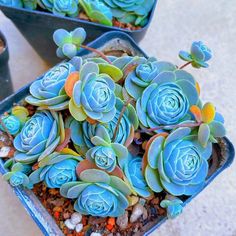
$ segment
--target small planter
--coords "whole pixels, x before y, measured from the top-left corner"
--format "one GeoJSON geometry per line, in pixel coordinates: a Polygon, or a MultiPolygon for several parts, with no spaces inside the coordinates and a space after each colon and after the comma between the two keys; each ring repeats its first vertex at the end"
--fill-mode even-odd
{"type": "MultiPolygon", "coordinates": [[[[63,234],[51,216],[42,205],[38,199],[32,191],[17,187],[13,189],[14,191],[22,203],[33,219],[45,235],[55,235],[59,236],[63,234]]],[[[135,43],[128,35],[121,33],[115,32],[111,32],[105,34],[89,45],[94,48],[102,50],[108,52],[117,53],[124,52],[128,53],[132,55],[141,55],[146,57],[146,55],[135,43]]],[[[230,141],[226,138],[220,139],[218,144],[214,144],[212,157],[209,163],[209,170],[207,179],[201,191],[206,187],[226,168],[230,166],[233,161],[234,157],[234,148],[230,141]]],[[[20,90],[16,93],[12,95],[0,103],[0,114],[2,114],[10,109],[13,105],[15,103],[19,102],[27,96],[29,92],[29,84],[20,90]]],[[[159,216],[151,222],[147,222],[143,228],[141,232],[136,233],[135,235],[149,235],[153,231],[157,229],[168,218],[163,216],[159,216]]],[[[184,205],[188,204],[199,192],[190,197],[186,197],[182,198],[184,205]]],[[[0,171],[3,175],[6,171],[3,166],[3,162],[0,158],[0,171]]],[[[85,57],[92,55],[85,51],[81,51],[79,56],[85,57]]]]}
{"type": "Polygon", "coordinates": [[[56,16],[49,12],[37,11],[38,10],[33,11],[21,8],[17,8],[0,5],[0,8],[7,17],[11,19],[16,26],[41,57],[47,62],[52,65],[59,61],[55,53],[56,48],[52,40],[52,35],[55,30],[59,28],[63,28],[69,30],[71,30],[78,27],[82,27],[86,29],[88,35],[87,42],[89,42],[97,38],[104,33],[110,31],[115,30],[124,32],[128,34],[132,37],[138,42],[144,37],[153,17],[157,1],[155,1],[152,11],[150,15],[148,24],[140,30],[133,30],[133,31],[116,27],[111,27],[87,21],[74,18],[56,16]]]}
{"type": "Polygon", "coordinates": [[[0,95],[0,100],[8,96],[13,93],[12,85],[11,81],[9,68],[8,64],[9,58],[9,54],[8,47],[6,39],[0,30],[0,85],[2,89],[0,95]]]}

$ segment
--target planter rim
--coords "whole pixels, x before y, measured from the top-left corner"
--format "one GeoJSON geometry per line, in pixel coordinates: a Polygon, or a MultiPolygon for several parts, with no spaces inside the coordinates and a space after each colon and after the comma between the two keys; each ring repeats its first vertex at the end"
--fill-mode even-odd
{"type": "Polygon", "coordinates": [[[5,5],[0,3],[0,10],[1,8],[1,7],[8,8],[12,8],[15,10],[16,10],[29,13],[45,15],[45,16],[61,18],[62,19],[69,19],[74,22],[79,22],[87,24],[93,26],[104,28],[108,30],[116,30],[125,32],[129,33],[132,32],[141,32],[145,30],[150,26],[152,19],[154,15],[155,10],[158,0],[155,0],[154,4],[149,16],[148,22],[145,26],[140,29],[134,30],[129,30],[125,28],[122,28],[114,26],[109,26],[103,25],[99,23],[89,21],[80,19],[81,18],[75,18],[66,16],[62,16],[56,15],[50,12],[36,10],[32,10],[24,8],[9,6],[5,5]]]}

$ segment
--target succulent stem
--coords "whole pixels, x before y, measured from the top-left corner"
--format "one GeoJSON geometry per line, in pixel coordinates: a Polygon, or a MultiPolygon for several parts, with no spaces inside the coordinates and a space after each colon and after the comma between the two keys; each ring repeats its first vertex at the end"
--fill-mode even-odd
{"type": "Polygon", "coordinates": [[[13,137],[12,136],[9,132],[7,128],[2,120],[2,117],[0,117],[0,123],[4,130],[7,134],[10,140],[13,141],[13,137]]]}
{"type": "Polygon", "coordinates": [[[72,129],[69,128],[65,129],[65,138],[63,142],[59,145],[57,147],[55,150],[56,152],[60,152],[67,146],[70,141],[71,135],[71,130],[72,129]]]}
{"type": "Polygon", "coordinates": [[[184,68],[192,63],[192,61],[190,61],[188,62],[183,65],[179,67],[179,69],[183,69],[184,68]]]}
{"type": "Polygon", "coordinates": [[[110,64],[112,64],[110,60],[108,59],[104,53],[96,49],[89,47],[85,45],[80,45],[80,47],[95,53],[99,55],[100,56],[110,64]]]}
{"type": "Polygon", "coordinates": [[[140,131],[142,133],[151,132],[162,129],[171,129],[171,130],[173,129],[187,127],[191,128],[198,127],[202,124],[202,122],[199,122],[195,123],[186,123],[174,125],[162,126],[158,126],[154,128],[148,129],[144,129],[140,131]]]}
{"type": "Polygon", "coordinates": [[[133,99],[131,98],[129,98],[124,104],[121,111],[118,119],[117,124],[115,128],[114,134],[112,140],[113,143],[115,139],[118,131],[121,120],[127,107],[131,102],[133,99]]]}

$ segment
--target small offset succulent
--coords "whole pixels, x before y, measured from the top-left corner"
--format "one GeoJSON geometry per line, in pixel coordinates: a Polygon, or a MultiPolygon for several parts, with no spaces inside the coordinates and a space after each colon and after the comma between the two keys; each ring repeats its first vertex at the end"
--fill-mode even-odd
{"type": "Polygon", "coordinates": [[[183,201],[176,197],[175,197],[168,195],[167,195],[166,199],[162,200],[160,204],[161,207],[167,209],[167,216],[169,219],[173,219],[175,218],[182,213],[183,209],[183,201]]]}
{"type": "Polygon", "coordinates": [[[70,182],[76,181],[77,179],[76,172],[76,168],[79,162],[79,161],[83,160],[81,157],[68,154],[58,153],[54,152],[39,163],[39,168],[32,173],[29,177],[31,183],[34,184],[41,182],[45,182],[46,186],[49,188],[59,188],[64,184],[70,182]]]}
{"type": "Polygon", "coordinates": [[[26,122],[21,131],[14,139],[14,146],[17,150],[15,154],[14,159],[18,162],[26,164],[31,164],[38,160],[41,160],[53,152],[60,142],[63,137],[64,131],[64,127],[61,115],[60,113],[45,111],[41,111],[36,113],[26,122]]]}
{"type": "Polygon", "coordinates": [[[140,25],[142,26],[146,24],[148,15],[152,8],[154,4],[154,0],[131,0],[127,1],[121,0],[100,0],[109,6],[112,10],[113,17],[117,18],[120,22],[127,23],[131,23],[136,25],[140,25]]]}
{"type": "Polygon", "coordinates": [[[121,163],[121,167],[128,181],[135,193],[142,197],[147,198],[151,196],[152,195],[152,191],[151,190],[148,186],[143,174],[142,169],[142,157],[140,156],[133,157],[129,152],[128,158],[122,162],[121,163]]]}
{"type": "Polygon", "coordinates": [[[187,127],[183,128],[179,128],[175,130],[166,138],[162,135],[158,134],[152,137],[149,142],[146,149],[145,158],[147,162],[145,169],[145,178],[150,188],[155,192],[161,192],[163,189],[174,196],[186,195],[190,196],[199,192],[204,185],[208,172],[208,160],[212,153],[212,144],[209,142],[206,148],[202,147],[195,136],[190,135],[191,129],[187,127]]]}
{"type": "Polygon", "coordinates": [[[84,29],[79,27],[74,30],[70,32],[66,31],[68,30],[60,29],[56,30],[53,35],[53,39],[55,43],[58,47],[57,52],[56,52],[58,57],[61,58],[66,58],[64,57],[72,58],[77,55],[78,51],[79,51],[82,44],[85,41],[86,37],[86,33],[84,29]]]}
{"type": "Polygon", "coordinates": [[[211,51],[203,42],[199,41],[197,42],[193,42],[191,49],[191,52],[189,53],[185,51],[180,51],[179,53],[179,57],[185,61],[186,61],[192,64],[192,66],[196,68],[200,68],[202,67],[206,68],[209,66],[206,62],[210,60],[212,56],[212,52],[211,51]]]}
{"type": "Polygon", "coordinates": [[[67,15],[71,17],[75,17],[78,16],[79,9],[78,6],[78,2],[75,0],[38,0],[38,4],[43,8],[46,9],[56,15],[62,16],[66,16],[67,15]]]}
{"type": "Polygon", "coordinates": [[[10,182],[9,183],[14,187],[21,186],[25,187],[29,189],[31,189],[33,186],[28,177],[28,176],[31,172],[32,171],[32,167],[30,165],[20,164],[22,163],[17,163],[12,166],[11,171],[10,171],[3,175],[3,179],[10,182]]]}
{"type": "Polygon", "coordinates": [[[112,143],[112,142],[108,133],[105,127],[103,126],[99,126],[97,132],[97,136],[91,137],[91,141],[94,145],[95,146],[87,151],[86,155],[86,159],[92,162],[94,162],[97,167],[108,172],[113,172],[117,165],[117,163],[124,162],[125,160],[128,156],[128,151],[126,147],[118,143],[112,143]]]}
{"type": "Polygon", "coordinates": [[[172,71],[166,71],[159,74],[152,82],[143,92],[141,97],[137,100],[136,107],[137,113],[140,121],[143,126],[147,128],[154,128],[161,125],[167,125],[165,126],[176,124],[189,118],[188,114],[189,112],[190,106],[198,104],[199,100],[199,96],[198,85],[192,75],[182,70],[174,70],[172,71]]]}
{"type": "Polygon", "coordinates": [[[113,16],[110,8],[104,4],[104,3],[99,0],[79,0],[79,2],[86,14],[91,20],[108,26],[112,26],[112,20],[113,16]]]}
{"type": "Polygon", "coordinates": [[[20,121],[16,116],[12,115],[5,115],[7,116],[3,116],[0,118],[1,120],[0,126],[0,130],[5,131],[6,131],[12,135],[15,135],[20,131],[21,125],[20,121]]]}
{"type": "Polygon", "coordinates": [[[83,155],[91,148],[95,146],[91,141],[92,137],[98,136],[99,127],[104,125],[109,135],[110,139],[114,139],[114,143],[118,143],[127,146],[131,144],[133,140],[134,135],[134,131],[138,128],[138,118],[134,108],[130,103],[128,106],[120,120],[117,131],[115,136],[115,130],[124,104],[118,97],[116,100],[116,113],[114,118],[110,122],[106,123],[98,123],[90,124],[87,120],[80,122],[70,118],[66,122],[71,130],[71,138],[75,147],[77,151],[83,155]]]}
{"type": "Polygon", "coordinates": [[[122,215],[125,213],[125,209],[130,205],[127,198],[131,193],[129,186],[121,179],[115,176],[110,175],[100,170],[93,169],[83,170],[79,176],[80,181],[75,182],[71,182],[63,185],[60,190],[61,195],[67,198],[77,199],[74,205],[74,209],[82,214],[103,217],[117,217],[122,215]]]}

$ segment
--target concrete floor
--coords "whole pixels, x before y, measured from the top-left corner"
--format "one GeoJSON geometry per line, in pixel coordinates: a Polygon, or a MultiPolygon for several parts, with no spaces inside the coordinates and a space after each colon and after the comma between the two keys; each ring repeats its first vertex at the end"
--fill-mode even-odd
{"type": "MultiPolygon", "coordinates": [[[[197,0],[193,1],[185,0],[164,0],[159,2],[150,30],[140,45],[149,54],[163,60],[169,60],[179,65],[182,63],[177,57],[179,49],[188,49],[192,41],[197,40],[201,40],[207,43],[214,53],[214,56],[210,63],[211,65],[208,70],[195,70],[189,69],[199,81],[202,87],[202,98],[206,101],[213,101],[216,105],[219,111],[224,114],[228,131],[228,136],[236,144],[235,119],[236,112],[235,108],[236,100],[235,92],[236,86],[236,75],[235,71],[236,59],[236,4],[235,0],[197,0]]],[[[151,235],[166,236],[186,236],[190,235],[203,236],[236,236],[236,162],[219,177],[187,207],[185,209],[183,214],[175,220],[167,222],[151,235]]],[[[9,42],[10,52],[11,55],[10,64],[14,88],[17,89],[28,82],[47,69],[47,67],[16,29],[11,22],[0,13],[0,28],[5,34],[9,42]]],[[[10,187],[0,179],[0,235],[13,236],[37,236],[42,235],[37,227],[24,210],[19,201],[14,195],[10,187]]]]}

